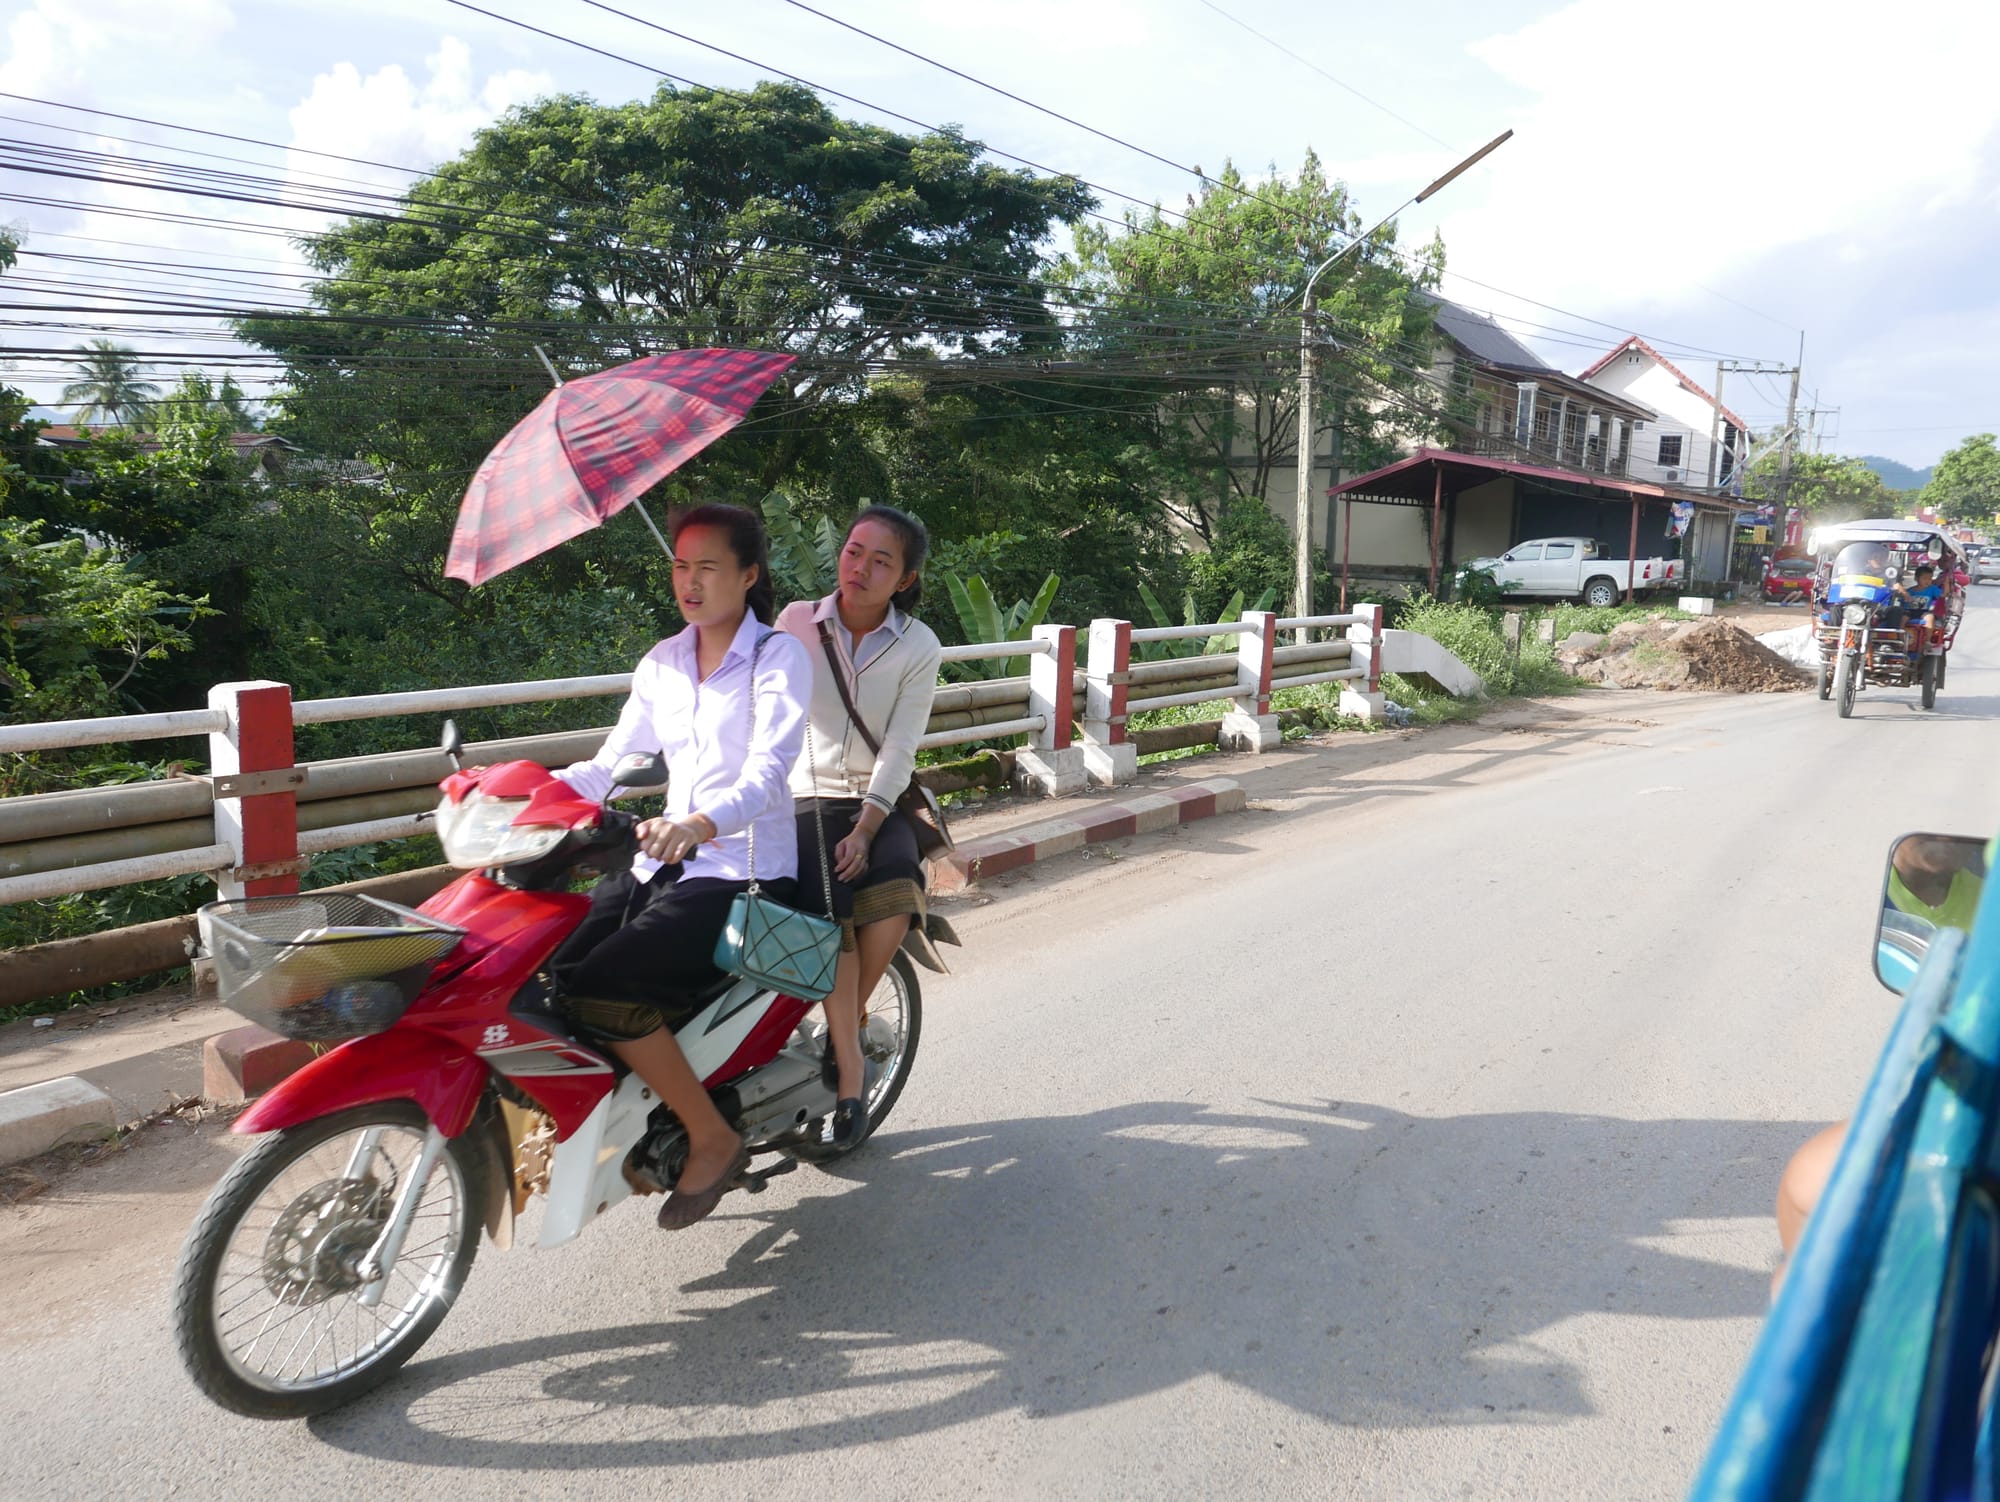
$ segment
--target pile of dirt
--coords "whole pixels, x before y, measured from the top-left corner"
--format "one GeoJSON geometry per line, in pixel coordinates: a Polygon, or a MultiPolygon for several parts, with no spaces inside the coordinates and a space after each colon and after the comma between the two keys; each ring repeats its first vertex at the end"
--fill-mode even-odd
{"type": "Polygon", "coordinates": [[[1646,620],[1624,622],[1604,638],[1572,637],[1557,645],[1558,661],[1579,680],[1619,687],[1754,693],[1798,690],[1811,682],[1808,674],[1739,628],[1723,620],[1712,618],[1693,621],[1646,620]]]}

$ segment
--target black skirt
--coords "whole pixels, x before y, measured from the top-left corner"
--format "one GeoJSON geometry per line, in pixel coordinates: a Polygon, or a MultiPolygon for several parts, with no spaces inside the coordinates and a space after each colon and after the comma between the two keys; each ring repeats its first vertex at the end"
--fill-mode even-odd
{"type": "Polygon", "coordinates": [[[922,926],[926,914],[925,869],[907,816],[892,810],[875,834],[868,869],[852,883],[830,876],[836,847],[852,830],[864,803],[858,799],[802,799],[797,801],[799,878],[794,905],[804,912],[831,913],[843,926],[843,950],[852,950],[854,929],[890,918],[905,917],[911,925],[922,926]],[[823,829],[831,888],[830,898],[821,878],[819,838],[823,829]]]}

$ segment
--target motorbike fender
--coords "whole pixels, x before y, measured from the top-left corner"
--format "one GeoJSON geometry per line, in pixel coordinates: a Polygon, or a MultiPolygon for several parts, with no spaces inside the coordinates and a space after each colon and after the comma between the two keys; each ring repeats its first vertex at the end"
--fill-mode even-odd
{"type": "Polygon", "coordinates": [[[634,1073],[621,1080],[617,1088],[600,1100],[584,1123],[568,1137],[558,1142],[552,1155],[546,1199],[537,1246],[551,1249],[575,1238],[590,1221],[633,1193],[622,1169],[630,1150],[645,1134],[656,1100],[634,1073]]]}
{"type": "Polygon", "coordinates": [[[487,1083],[488,1067],[472,1053],[443,1037],[417,1029],[401,1028],[353,1039],[320,1056],[272,1089],[232,1124],[234,1133],[255,1134],[282,1129],[356,1106],[401,1099],[413,1100],[443,1135],[456,1138],[466,1130],[487,1083]]]}

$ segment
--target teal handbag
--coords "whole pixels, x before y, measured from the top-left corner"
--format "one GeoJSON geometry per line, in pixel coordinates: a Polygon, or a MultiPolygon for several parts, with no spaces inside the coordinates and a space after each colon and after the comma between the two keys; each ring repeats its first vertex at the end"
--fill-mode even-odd
{"type": "MultiPolygon", "coordinates": [[[[748,831],[749,888],[735,898],[712,956],[717,967],[788,995],[816,1001],[824,999],[834,988],[842,941],[842,929],[832,914],[832,887],[823,821],[814,819],[824,891],[830,907],[826,916],[799,911],[762,894],[755,872],[755,820],[748,831]]],[[[751,665],[750,712],[754,736],[757,662],[768,635],[754,649],[751,665]]],[[[811,758],[811,729],[807,722],[807,756],[811,758]]]]}

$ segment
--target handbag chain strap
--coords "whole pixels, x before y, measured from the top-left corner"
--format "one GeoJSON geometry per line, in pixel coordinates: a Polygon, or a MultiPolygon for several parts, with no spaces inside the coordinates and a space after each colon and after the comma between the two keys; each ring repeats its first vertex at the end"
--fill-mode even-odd
{"type": "MultiPolygon", "coordinates": [[[[827,900],[827,918],[832,921],[834,914],[832,880],[823,820],[816,812],[813,821],[816,835],[823,890],[827,900]]],[[[754,646],[750,667],[749,711],[750,717],[750,735],[746,745],[754,742],[756,731],[757,669],[764,645],[777,631],[769,630],[754,646]]],[[[753,897],[759,896],[761,891],[755,870],[755,818],[750,821],[747,836],[748,894],[753,897]]],[[[805,719],[807,766],[813,765],[812,734],[809,707],[805,719]]]]}

